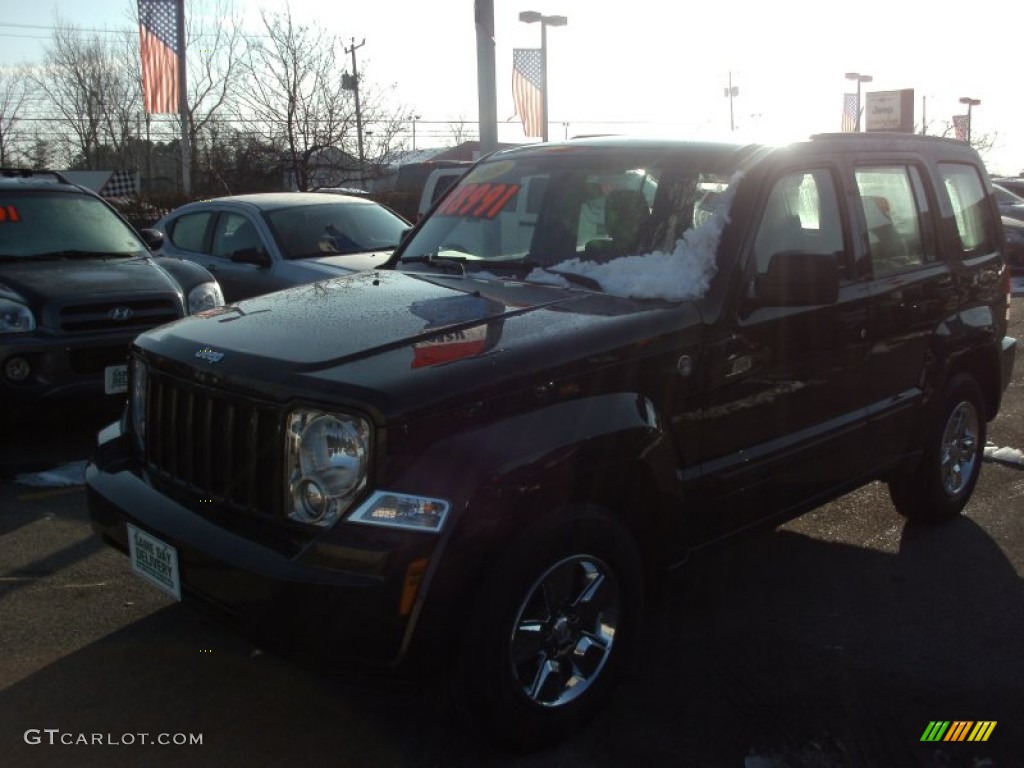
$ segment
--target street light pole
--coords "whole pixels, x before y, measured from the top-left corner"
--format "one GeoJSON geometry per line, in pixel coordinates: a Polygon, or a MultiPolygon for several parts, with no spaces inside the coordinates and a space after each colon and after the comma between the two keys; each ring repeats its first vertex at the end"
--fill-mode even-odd
{"type": "Polygon", "coordinates": [[[873,77],[869,75],[865,75],[854,72],[849,72],[845,74],[845,78],[851,80],[855,80],[857,84],[857,106],[856,129],[857,133],[861,131],[861,83],[868,83],[873,81],[873,77]]]}
{"type": "Polygon", "coordinates": [[[548,100],[546,27],[551,26],[565,26],[567,22],[567,16],[545,15],[535,11],[524,11],[519,14],[519,20],[526,23],[534,23],[539,22],[541,26],[541,78],[542,100],[542,141],[547,142],[549,137],[548,126],[548,100]]]}
{"type": "Polygon", "coordinates": [[[967,129],[966,133],[967,143],[971,145],[971,137],[972,107],[975,106],[980,105],[981,101],[970,97],[960,97],[959,102],[967,105],[968,109],[967,114],[967,129]]]}

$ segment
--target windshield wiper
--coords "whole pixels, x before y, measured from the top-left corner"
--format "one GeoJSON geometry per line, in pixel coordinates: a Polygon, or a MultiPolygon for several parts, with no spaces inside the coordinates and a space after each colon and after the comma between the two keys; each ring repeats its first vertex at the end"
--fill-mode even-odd
{"type": "Polygon", "coordinates": [[[456,267],[455,273],[465,276],[466,272],[465,263],[467,258],[460,256],[442,256],[435,253],[431,254],[427,254],[402,258],[399,263],[403,264],[418,263],[425,263],[432,266],[442,267],[450,271],[449,267],[456,267]]]}

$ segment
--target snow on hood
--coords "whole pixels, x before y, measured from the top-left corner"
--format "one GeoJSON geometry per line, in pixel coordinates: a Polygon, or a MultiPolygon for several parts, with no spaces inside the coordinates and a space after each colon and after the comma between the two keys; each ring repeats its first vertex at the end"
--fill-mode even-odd
{"type": "Polygon", "coordinates": [[[717,270],[716,254],[722,232],[730,219],[730,210],[737,183],[743,174],[735,173],[709,219],[696,227],[685,231],[671,252],[656,251],[646,254],[620,257],[603,264],[575,258],[550,267],[550,271],[540,268],[533,270],[526,279],[533,282],[569,287],[567,279],[551,272],[565,272],[581,275],[596,280],[604,292],[619,297],[679,301],[700,298],[706,293],[717,270]]]}

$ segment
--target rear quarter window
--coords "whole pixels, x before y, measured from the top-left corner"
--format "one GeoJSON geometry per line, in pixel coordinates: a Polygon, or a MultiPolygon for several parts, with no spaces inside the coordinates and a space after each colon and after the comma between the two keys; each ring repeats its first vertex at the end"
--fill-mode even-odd
{"type": "Polygon", "coordinates": [[[939,163],[939,170],[945,190],[949,197],[964,256],[969,257],[992,252],[996,249],[996,242],[994,221],[987,203],[984,184],[978,169],[973,165],[952,163],[939,163]]]}

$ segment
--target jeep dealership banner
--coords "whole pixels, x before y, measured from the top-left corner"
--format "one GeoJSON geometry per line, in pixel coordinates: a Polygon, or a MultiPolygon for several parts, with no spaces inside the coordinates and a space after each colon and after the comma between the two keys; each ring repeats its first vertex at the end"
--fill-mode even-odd
{"type": "Polygon", "coordinates": [[[865,124],[867,131],[882,131],[914,133],[914,89],[905,89],[896,91],[890,91],[870,92],[866,93],[865,124]]]}

